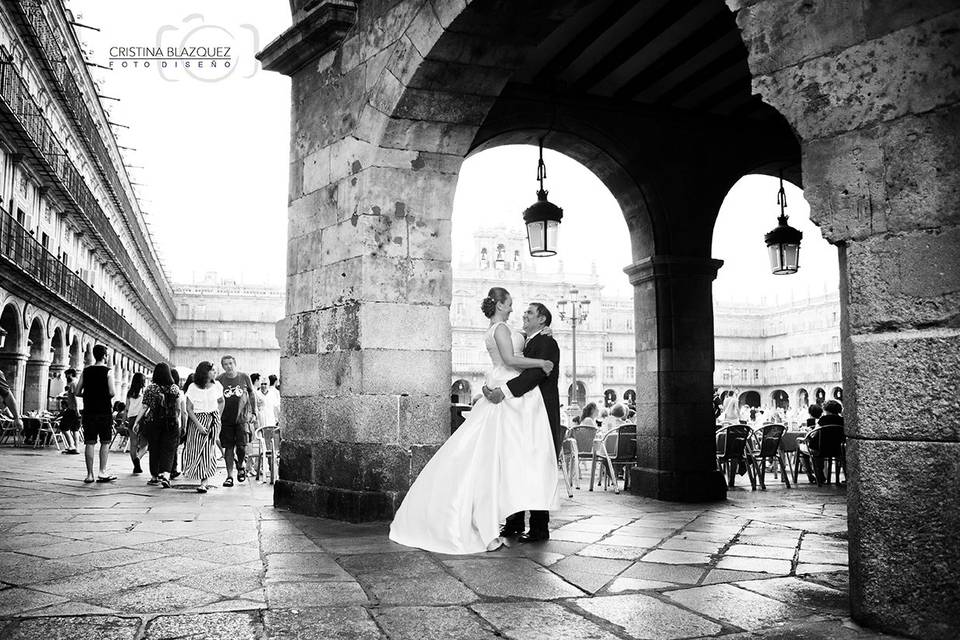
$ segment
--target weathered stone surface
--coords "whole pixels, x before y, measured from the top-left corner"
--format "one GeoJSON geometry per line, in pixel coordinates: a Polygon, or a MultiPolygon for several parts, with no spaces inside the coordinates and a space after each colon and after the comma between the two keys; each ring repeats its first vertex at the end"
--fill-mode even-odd
{"type": "Polygon", "coordinates": [[[488,603],[472,605],[472,609],[489,622],[505,637],[511,640],[523,640],[539,637],[554,638],[558,640],[613,640],[617,637],[595,623],[577,615],[555,603],[531,602],[518,602],[516,603],[488,603]]]}
{"type": "Polygon", "coordinates": [[[262,637],[263,627],[255,615],[248,613],[225,613],[215,613],[174,616],[163,616],[153,619],[147,626],[145,640],[161,640],[174,637],[186,637],[199,640],[212,640],[221,637],[224,629],[230,629],[230,635],[237,640],[257,640],[262,637]]]}
{"type": "Polygon", "coordinates": [[[949,223],[955,214],[954,204],[960,195],[960,139],[954,133],[960,126],[960,109],[953,107],[914,116],[909,116],[835,136],[805,143],[803,166],[805,186],[804,198],[811,204],[811,218],[820,225],[822,234],[832,241],[860,239],[891,230],[932,229],[949,223]]]}
{"type": "Polygon", "coordinates": [[[891,237],[877,236],[858,242],[851,242],[846,246],[843,267],[847,279],[849,324],[853,333],[883,330],[951,326],[960,305],[960,228],[953,226],[935,230],[906,232],[891,237]]]}
{"type": "Polygon", "coordinates": [[[847,354],[853,370],[860,372],[857,378],[856,403],[851,412],[856,417],[847,428],[849,434],[870,439],[960,441],[960,425],[956,418],[960,411],[960,329],[933,329],[922,331],[904,331],[852,336],[847,354]],[[897,412],[891,413],[890,406],[898,406],[897,412]],[[890,385],[891,380],[897,380],[897,385],[890,385]]]}
{"type": "Polygon", "coordinates": [[[960,87],[953,77],[953,63],[958,55],[958,41],[952,28],[959,18],[956,11],[902,29],[882,37],[855,45],[829,56],[820,57],[765,75],[753,77],[754,92],[759,93],[791,122],[803,140],[812,140],[913,113],[920,113],[957,102],[960,97],[960,87]]]}
{"type": "Polygon", "coordinates": [[[770,0],[763,2],[750,3],[737,14],[737,22],[749,54],[749,67],[755,76],[762,75],[857,44],[864,39],[863,8],[860,3],[812,3],[793,0],[770,0]]]}
{"type": "Polygon", "coordinates": [[[409,474],[410,456],[407,450],[398,446],[371,443],[338,442],[328,441],[313,446],[314,480],[321,485],[357,491],[391,491],[406,490],[409,486],[409,474]]]}
{"type": "Polygon", "coordinates": [[[667,598],[693,611],[747,630],[756,630],[773,626],[786,621],[793,615],[793,607],[749,591],[725,584],[712,585],[666,592],[667,598]]]}
{"type": "Polygon", "coordinates": [[[104,640],[133,640],[138,636],[140,621],[135,619],[101,616],[71,616],[69,617],[54,617],[23,620],[11,624],[6,628],[0,627],[4,638],[10,640],[67,640],[71,638],[96,638],[104,640]]]}
{"type": "Polygon", "coordinates": [[[753,591],[791,605],[808,608],[813,611],[822,612],[832,612],[839,615],[845,614],[848,607],[846,593],[810,582],[791,577],[780,578],[749,580],[737,582],[737,586],[753,591]]]}
{"type": "Polygon", "coordinates": [[[577,605],[594,615],[605,619],[623,628],[630,637],[653,640],[661,639],[674,639],[713,635],[721,631],[720,625],[646,595],[632,594],[583,599],[576,600],[577,605]]]}
{"type": "Polygon", "coordinates": [[[848,489],[851,605],[856,619],[878,629],[901,629],[916,637],[949,638],[960,625],[960,590],[954,568],[960,565],[960,550],[955,543],[954,533],[960,526],[960,513],[944,496],[955,496],[960,489],[960,443],[904,442],[853,439],[847,442],[851,476],[848,489]],[[918,469],[937,470],[918,474],[918,469]]]}
{"type": "Polygon", "coordinates": [[[382,611],[377,616],[378,624],[386,630],[390,637],[399,640],[418,640],[422,638],[458,640],[489,640],[499,636],[467,609],[460,607],[393,607],[382,611]]]}
{"type": "Polygon", "coordinates": [[[520,596],[546,600],[564,597],[574,597],[583,595],[582,591],[570,585],[546,569],[529,560],[521,559],[480,559],[449,560],[444,562],[452,572],[471,589],[480,595],[494,597],[520,596]],[[505,571],[508,564],[510,571],[505,571]]]}
{"type": "Polygon", "coordinates": [[[300,609],[271,611],[265,614],[264,621],[268,638],[279,640],[289,638],[300,640],[379,640],[383,637],[378,628],[364,608],[357,606],[339,606],[319,609],[300,609]]]}
{"type": "Polygon", "coordinates": [[[344,582],[304,582],[299,580],[295,582],[272,582],[267,584],[267,601],[271,608],[284,609],[293,608],[326,607],[334,605],[360,605],[367,604],[368,599],[360,585],[354,581],[344,582]]]}

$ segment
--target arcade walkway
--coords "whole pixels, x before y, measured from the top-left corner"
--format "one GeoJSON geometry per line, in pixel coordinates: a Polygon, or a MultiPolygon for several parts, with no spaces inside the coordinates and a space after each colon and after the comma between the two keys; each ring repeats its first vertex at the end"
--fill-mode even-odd
{"type": "Polygon", "coordinates": [[[49,451],[4,448],[0,455],[0,637],[9,639],[96,638],[111,640],[176,638],[297,639],[559,638],[600,640],[687,637],[880,638],[848,621],[844,496],[842,490],[802,485],[799,491],[773,487],[765,494],[734,490],[727,503],[713,506],[676,505],[630,496],[579,491],[554,518],[553,540],[543,546],[521,546],[473,557],[443,557],[407,549],[388,542],[383,524],[348,525],[273,510],[269,484],[216,489],[202,497],[191,490],[165,490],[144,486],[146,478],[127,474],[128,460],[117,455],[113,460],[119,481],[110,486],[81,484],[83,460],[49,451]]]}

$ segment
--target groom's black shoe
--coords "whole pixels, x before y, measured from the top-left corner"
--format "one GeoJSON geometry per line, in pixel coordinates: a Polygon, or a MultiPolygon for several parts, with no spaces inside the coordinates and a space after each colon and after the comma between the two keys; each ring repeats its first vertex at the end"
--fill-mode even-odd
{"type": "Polygon", "coordinates": [[[522,536],[524,532],[523,529],[523,525],[516,527],[508,523],[501,528],[500,532],[500,536],[505,538],[507,537],[522,536]]]}
{"type": "Polygon", "coordinates": [[[519,542],[524,543],[532,543],[548,541],[550,537],[549,530],[534,530],[532,529],[521,535],[518,539],[519,542]]]}

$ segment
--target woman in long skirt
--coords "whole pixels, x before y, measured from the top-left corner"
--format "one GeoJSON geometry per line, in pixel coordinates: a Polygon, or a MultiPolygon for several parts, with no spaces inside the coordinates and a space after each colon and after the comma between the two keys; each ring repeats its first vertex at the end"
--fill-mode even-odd
{"type": "Polygon", "coordinates": [[[220,417],[224,407],[223,388],[214,378],[212,362],[202,361],[197,367],[193,382],[186,390],[186,403],[188,419],[187,435],[183,456],[183,475],[188,478],[199,479],[198,493],[207,493],[207,480],[217,472],[215,449],[221,426],[220,417]]]}

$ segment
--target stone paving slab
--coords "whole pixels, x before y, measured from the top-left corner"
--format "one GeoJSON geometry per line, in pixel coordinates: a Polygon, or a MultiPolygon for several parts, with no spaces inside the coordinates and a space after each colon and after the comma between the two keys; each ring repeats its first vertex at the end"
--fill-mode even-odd
{"type": "Polygon", "coordinates": [[[206,495],[144,486],[144,477],[129,474],[127,457],[112,457],[118,480],[109,486],[82,485],[82,463],[40,449],[35,456],[20,456],[15,449],[0,447],[0,638],[49,640],[99,638],[108,640],[213,639],[384,640],[402,638],[625,640],[629,638],[880,638],[850,623],[847,607],[846,509],[843,488],[804,485],[788,490],[772,481],[765,493],[737,487],[723,504],[673,505],[621,493],[577,491],[552,518],[552,540],[538,545],[511,544],[494,553],[447,557],[397,545],[387,539],[388,523],[348,524],[273,509],[271,486],[247,483],[228,489],[217,486],[206,495]]]}

